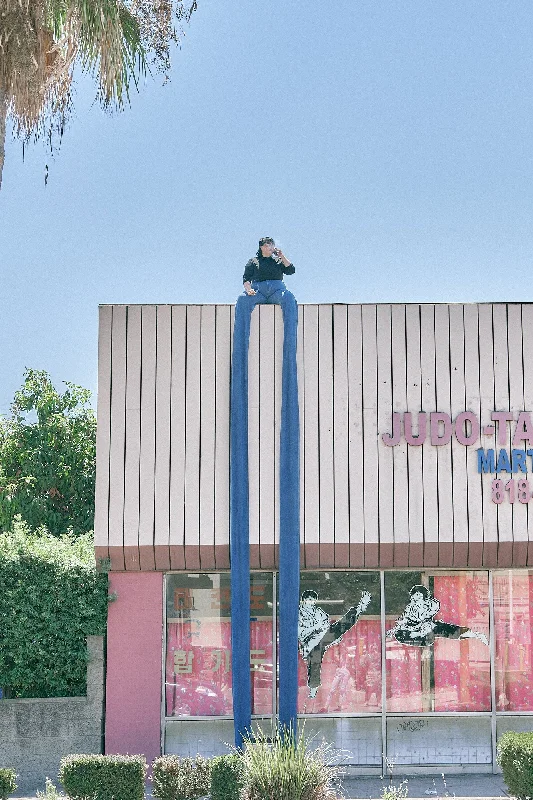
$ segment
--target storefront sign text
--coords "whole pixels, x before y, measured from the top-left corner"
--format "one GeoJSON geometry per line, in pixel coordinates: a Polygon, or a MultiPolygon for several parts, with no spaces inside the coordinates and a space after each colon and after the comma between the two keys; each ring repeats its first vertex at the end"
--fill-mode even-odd
{"type": "MultiPolygon", "coordinates": [[[[471,446],[481,443],[481,436],[492,437],[499,447],[477,448],[477,473],[502,474],[533,473],[533,424],[530,412],[494,411],[490,413],[490,423],[483,425],[475,412],[463,411],[453,419],[449,413],[438,412],[392,412],[391,433],[382,434],[382,442],[390,448],[405,443],[410,446],[420,446],[426,443],[436,446],[447,446],[454,438],[460,445],[471,446]]],[[[492,482],[491,498],[497,505],[505,501],[527,503],[533,499],[528,479],[504,481],[496,477],[492,482]]]]}
{"type": "Polygon", "coordinates": [[[404,440],[410,446],[421,446],[427,441],[433,445],[442,446],[449,444],[453,436],[462,445],[471,446],[479,442],[481,434],[488,437],[497,436],[497,443],[505,447],[508,443],[508,427],[511,422],[513,429],[511,441],[513,447],[518,448],[526,442],[533,448],[533,424],[530,412],[523,411],[516,414],[509,411],[491,411],[491,424],[482,425],[476,414],[470,411],[462,411],[453,420],[447,412],[419,412],[414,414],[410,412],[393,412],[392,417],[392,433],[384,433],[381,438],[385,445],[393,447],[399,445],[404,440]]]}

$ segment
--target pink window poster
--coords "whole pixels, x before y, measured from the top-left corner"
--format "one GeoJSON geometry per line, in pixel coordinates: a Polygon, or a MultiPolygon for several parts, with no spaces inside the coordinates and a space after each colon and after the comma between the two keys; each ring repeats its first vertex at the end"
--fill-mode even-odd
{"type": "Polygon", "coordinates": [[[498,711],[533,711],[533,654],[532,649],[533,627],[533,574],[525,570],[515,570],[494,573],[493,584],[496,637],[496,706],[498,711]]]}
{"type": "MultiPolygon", "coordinates": [[[[436,638],[434,646],[434,673],[435,711],[491,711],[490,671],[490,647],[483,640],[473,637],[461,638],[436,638]]],[[[488,573],[483,572],[446,576],[439,576],[434,578],[434,593],[440,604],[439,618],[451,621],[462,628],[483,634],[489,639],[488,573]]]]}
{"type": "Polygon", "coordinates": [[[422,670],[421,666],[423,653],[421,649],[408,646],[393,640],[387,641],[386,650],[387,709],[393,712],[418,712],[424,709],[422,670]]]}
{"type": "MultiPolygon", "coordinates": [[[[167,624],[166,685],[166,716],[228,716],[232,714],[231,649],[231,623],[229,619],[203,619],[167,624]]],[[[251,624],[251,646],[250,659],[252,683],[253,714],[272,714],[272,622],[268,620],[254,620],[251,624]]]]}

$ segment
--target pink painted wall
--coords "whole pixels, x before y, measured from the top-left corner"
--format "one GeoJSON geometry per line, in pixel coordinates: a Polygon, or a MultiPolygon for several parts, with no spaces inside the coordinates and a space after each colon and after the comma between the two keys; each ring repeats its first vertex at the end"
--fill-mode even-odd
{"type": "Polygon", "coordinates": [[[115,592],[118,598],[109,605],[107,637],[106,719],[105,734],[105,752],[109,754],[144,754],[149,763],[160,754],[161,726],[163,609],[162,602],[163,573],[154,572],[129,572],[125,573],[110,573],[110,592],[115,592]]]}

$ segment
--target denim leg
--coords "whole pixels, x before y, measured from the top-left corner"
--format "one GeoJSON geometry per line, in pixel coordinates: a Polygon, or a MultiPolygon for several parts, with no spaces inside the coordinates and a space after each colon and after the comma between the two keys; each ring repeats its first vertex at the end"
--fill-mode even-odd
{"type": "Polygon", "coordinates": [[[280,727],[291,729],[294,736],[296,729],[298,654],[297,644],[299,591],[300,549],[300,530],[299,505],[300,501],[299,470],[299,414],[296,352],[297,340],[298,311],[296,299],[288,289],[280,292],[279,303],[282,309],[284,324],[283,361],[282,374],[282,399],[280,441],[280,511],[279,592],[284,601],[280,606],[279,633],[279,663],[280,667],[279,690],[279,715],[280,727]]]}
{"type": "Polygon", "coordinates": [[[230,430],[230,531],[232,676],[235,741],[236,747],[242,747],[243,738],[251,726],[250,632],[249,510],[248,457],[248,356],[251,315],[259,299],[258,295],[243,294],[237,300],[235,316],[232,361],[230,430]]]}
{"type": "Polygon", "coordinates": [[[294,737],[296,725],[298,649],[297,634],[299,591],[299,421],[296,361],[297,305],[295,297],[282,286],[270,294],[271,284],[255,295],[242,295],[237,301],[234,331],[232,368],[230,449],[231,455],[230,479],[232,652],[232,673],[235,739],[236,747],[242,747],[243,737],[251,726],[251,687],[249,663],[250,633],[249,559],[248,410],[248,352],[251,314],[256,304],[279,304],[282,308],[284,324],[282,383],[282,407],[280,441],[280,595],[285,599],[280,609],[279,657],[280,669],[280,698],[279,719],[281,728],[291,728],[294,737]]]}

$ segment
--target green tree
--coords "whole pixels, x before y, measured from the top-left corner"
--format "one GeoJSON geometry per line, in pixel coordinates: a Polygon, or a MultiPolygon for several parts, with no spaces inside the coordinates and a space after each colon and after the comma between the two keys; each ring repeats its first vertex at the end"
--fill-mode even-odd
{"type": "Polygon", "coordinates": [[[32,137],[47,137],[51,143],[54,133],[61,137],[73,105],[73,79],[76,66],[92,74],[97,85],[97,97],[103,107],[122,108],[130,88],[146,70],[148,60],[160,70],[168,72],[171,41],[179,42],[183,22],[188,21],[196,7],[196,0],[0,0],[0,187],[5,155],[6,117],[11,114],[16,135],[27,141],[32,137]]]}
{"type": "Polygon", "coordinates": [[[0,418],[0,530],[9,530],[17,514],[34,530],[44,525],[52,535],[61,535],[71,529],[76,535],[93,529],[94,511],[96,433],[96,417],[90,406],[90,391],[65,381],[66,390],[62,393],[53,386],[50,376],[44,371],[26,370],[22,387],[16,392],[9,417],[0,418]]]}

